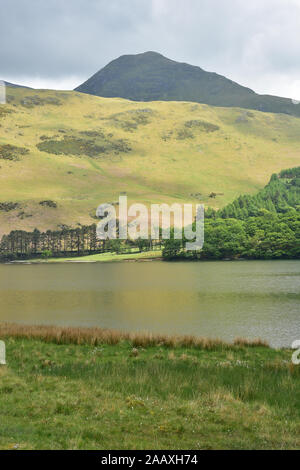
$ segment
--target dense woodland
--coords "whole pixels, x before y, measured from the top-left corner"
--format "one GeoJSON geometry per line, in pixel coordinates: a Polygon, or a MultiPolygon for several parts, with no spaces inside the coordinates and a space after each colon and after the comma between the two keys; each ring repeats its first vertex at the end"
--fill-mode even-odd
{"type": "Polygon", "coordinates": [[[300,167],[291,169],[283,170],[279,175],[274,174],[266,187],[255,196],[247,195],[241,196],[224,208],[218,211],[207,209],[205,216],[205,240],[203,248],[200,252],[185,252],[185,242],[174,240],[166,241],[163,250],[164,259],[210,259],[214,260],[223,259],[278,259],[282,258],[291,259],[300,258],[300,167]]]}
{"type": "Polygon", "coordinates": [[[300,210],[300,167],[296,167],[288,170],[283,170],[279,175],[273,174],[270,181],[266,187],[255,195],[244,195],[239,197],[232,203],[217,212],[210,209],[206,212],[206,218],[232,218],[244,220],[250,217],[256,217],[260,215],[263,208],[272,213],[284,214],[293,209],[300,210]]]}
{"type": "Polygon", "coordinates": [[[266,187],[254,196],[247,195],[241,196],[224,208],[218,211],[207,209],[205,219],[205,241],[203,249],[198,252],[186,252],[185,247],[185,241],[171,239],[166,241],[138,240],[134,242],[130,240],[125,241],[115,240],[99,241],[96,236],[96,224],[74,228],[64,227],[60,230],[43,232],[36,229],[32,232],[17,230],[3,236],[0,246],[0,259],[4,261],[37,257],[63,256],[68,255],[78,256],[86,254],[109,252],[125,253],[137,249],[141,251],[163,246],[163,258],[167,260],[176,259],[261,259],[300,258],[300,167],[282,171],[279,175],[274,174],[266,187]]]}

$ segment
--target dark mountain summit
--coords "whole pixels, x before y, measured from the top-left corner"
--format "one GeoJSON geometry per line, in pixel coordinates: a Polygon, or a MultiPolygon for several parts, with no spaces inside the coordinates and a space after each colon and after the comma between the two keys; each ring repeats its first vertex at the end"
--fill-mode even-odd
{"type": "Polygon", "coordinates": [[[12,88],[29,88],[29,87],[22,85],[15,84],[8,82],[4,81],[0,81],[0,83],[5,84],[5,86],[12,88]]]}
{"type": "Polygon", "coordinates": [[[75,90],[77,91],[103,97],[119,97],[136,101],[187,101],[203,103],[216,106],[233,107],[239,107],[249,109],[254,109],[266,112],[283,113],[300,116],[300,104],[296,104],[290,99],[282,98],[266,95],[258,95],[252,90],[242,86],[218,74],[205,71],[199,67],[171,60],[155,52],[147,52],[142,54],[132,55],[124,55],[111,62],[75,90]]]}

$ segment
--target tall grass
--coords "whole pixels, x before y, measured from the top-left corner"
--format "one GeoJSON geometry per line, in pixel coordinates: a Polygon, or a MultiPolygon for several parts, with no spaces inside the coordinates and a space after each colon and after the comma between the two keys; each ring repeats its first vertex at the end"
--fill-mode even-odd
{"type": "Polygon", "coordinates": [[[245,347],[269,347],[268,343],[260,339],[249,340],[242,338],[238,338],[232,343],[228,343],[218,339],[203,338],[190,335],[178,336],[180,335],[170,335],[146,333],[128,333],[115,330],[98,328],[64,327],[41,325],[24,325],[12,323],[0,323],[0,338],[3,339],[9,337],[20,339],[37,339],[48,343],[63,344],[82,344],[95,345],[104,344],[115,345],[121,342],[130,342],[133,347],[146,347],[159,345],[172,348],[181,347],[201,349],[205,350],[228,349],[239,349],[245,347]]]}

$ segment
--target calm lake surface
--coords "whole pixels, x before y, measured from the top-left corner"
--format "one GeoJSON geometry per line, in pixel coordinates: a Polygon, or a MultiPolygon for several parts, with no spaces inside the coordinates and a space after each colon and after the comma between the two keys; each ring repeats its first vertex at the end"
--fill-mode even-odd
{"type": "Polygon", "coordinates": [[[41,264],[32,265],[22,264],[0,265],[0,321],[34,324],[47,324],[81,326],[95,326],[132,331],[148,331],[173,334],[191,334],[231,340],[238,336],[250,338],[260,337],[269,341],[273,347],[288,346],[296,339],[300,339],[300,261],[243,261],[237,262],[188,262],[168,263],[164,262],[120,263],[95,263],[41,264]]]}

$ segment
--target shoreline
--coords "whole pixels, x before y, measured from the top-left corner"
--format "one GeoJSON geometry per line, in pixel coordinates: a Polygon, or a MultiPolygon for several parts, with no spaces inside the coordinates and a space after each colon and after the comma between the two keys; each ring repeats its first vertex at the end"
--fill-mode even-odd
{"type": "MultiPolygon", "coordinates": [[[[148,332],[129,332],[113,329],[94,327],[69,327],[50,325],[29,325],[16,323],[0,322],[0,338],[34,339],[46,342],[58,344],[86,344],[95,346],[101,344],[112,344],[116,345],[125,342],[129,342],[135,347],[163,346],[169,348],[191,348],[207,350],[232,349],[259,347],[274,350],[265,340],[259,338],[251,339],[237,337],[231,342],[222,340],[218,338],[203,337],[191,335],[176,335],[160,334],[148,332]]],[[[288,348],[279,348],[283,350],[288,348]]]]}
{"type": "Polygon", "coordinates": [[[105,253],[90,255],[71,257],[51,258],[47,259],[37,258],[36,259],[32,258],[27,260],[18,260],[2,262],[1,264],[45,264],[68,263],[97,263],[120,262],[142,262],[163,261],[161,249],[160,251],[139,252],[133,253],[119,254],[108,252],[110,253],[105,253]]]}
{"type": "Polygon", "coordinates": [[[128,257],[130,254],[123,255],[111,254],[111,256],[104,258],[106,254],[82,256],[69,258],[56,258],[44,259],[40,258],[9,261],[0,261],[0,265],[22,265],[45,264],[80,264],[115,263],[124,263],[158,262],[181,263],[196,263],[200,262],[202,263],[225,262],[255,262],[260,261],[265,262],[286,261],[300,261],[300,258],[272,258],[268,259],[258,258],[240,258],[206,259],[189,259],[185,258],[171,259],[164,259],[159,252],[156,256],[136,256],[128,257]],[[103,259],[97,258],[103,255],[103,259]],[[89,258],[91,259],[84,259],[89,258]]]}

